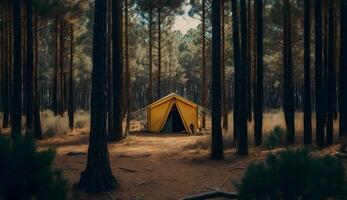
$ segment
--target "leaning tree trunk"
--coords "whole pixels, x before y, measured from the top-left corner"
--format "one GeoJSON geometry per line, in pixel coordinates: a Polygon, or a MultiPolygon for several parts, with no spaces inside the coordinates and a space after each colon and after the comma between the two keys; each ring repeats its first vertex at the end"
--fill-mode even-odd
{"type": "Polygon", "coordinates": [[[33,15],[32,4],[32,0],[27,0],[26,3],[26,14],[27,12],[26,21],[27,36],[26,38],[27,42],[26,47],[27,49],[26,54],[27,52],[26,59],[26,65],[25,63],[26,69],[26,75],[25,73],[26,79],[26,84],[25,82],[26,90],[26,122],[26,129],[27,133],[29,133],[33,127],[33,74],[33,15]]]}
{"type": "Polygon", "coordinates": [[[33,122],[34,124],[34,134],[35,138],[40,139],[42,139],[41,116],[40,118],[40,98],[38,82],[39,76],[38,68],[39,62],[39,53],[38,44],[39,46],[38,39],[38,15],[39,14],[35,13],[34,18],[34,44],[35,48],[34,59],[34,85],[34,114],[33,118],[34,118],[33,122]]]}
{"type": "Polygon", "coordinates": [[[292,55],[291,32],[291,8],[290,0],[284,0],[284,19],[283,38],[284,42],[283,51],[283,106],[287,131],[287,135],[286,142],[289,144],[293,144],[295,141],[295,136],[294,113],[295,110],[294,105],[294,91],[293,87],[292,66],[292,55]]]}
{"type": "Polygon", "coordinates": [[[347,135],[347,125],[346,120],[347,122],[347,93],[344,91],[347,91],[347,78],[346,80],[347,74],[347,1],[341,1],[341,21],[340,19],[341,25],[341,35],[340,33],[341,38],[340,45],[341,43],[340,52],[340,66],[339,87],[339,112],[340,116],[339,121],[339,133],[340,137],[346,137],[347,135]]]}
{"type": "MultiPolygon", "coordinates": [[[[247,69],[249,68],[248,63],[248,58],[247,51],[248,47],[247,24],[246,0],[241,0],[240,3],[240,7],[241,29],[241,60],[242,64],[240,68],[240,86],[247,86],[247,69]]],[[[239,118],[238,122],[239,124],[238,128],[239,134],[238,132],[239,137],[238,154],[241,155],[247,155],[248,153],[248,141],[247,120],[248,116],[247,101],[244,101],[244,99],[247,99],[247,89],[241,89],[240,87],[239,95],[241,96],[235,97],[240,99],[239,118]]]]}
{"type": "Polygon", "coordinates": [[[310,31],[311,26],[310,19],[310,0],[305,0],[304,3],[304,8],[304,16],[305,14],[304,21],[304,144],[309,146],[312,142],[312,126],[311,122],[312,118],[311,109],[311,87],[310,66],[310,31]]]}
{"type": "MultiPolygon", "coordinates": [[[[95,0],[95,13],[99,13],[94,16],[93,54],[92,84],[91,97],[91,128],[88,152],[87,167],[84,172],[81,173],[81,178],[76,186],[84,190],[89,193],[103,192],[115,189],[118,185],[118,184],[112,173],[110,165],[106,136],[106,130],[105,125],[106,121],[105,116],[105,97],[104,93],[106,92],[106,70],[107,72],[106,60],[106,0],[95,0]]],[[[119,29],[121,26],[113,27],[119,29]]],[[[114,1],[118,4],[120,2],[114,1]]]]}
{"type": "Polygon", "coordinates": [[[221,13],[221,0],[213,0],[212,3],[212,68],[212,127],[212,139],[211,158],[214,160],[218,160],[223,159],[224,155],[223,150],[223,139],[221,125],[221,97],[222,99],[221,92],[221,19],[220,21],[221,13]]]}
{"type": "Polygon", "coordinates": [[[122,85],[123,75],[122,77],[123,72],[122,49],[122,17],[121,4],[121,0],[114,0],[112,4],[112,21],[113,43],[113,63],[112,61],[113,69],[113,85],[114,89],[113,94],[113,106],[114,132],[108,136],[111,141],[117,141],[121,140],[123,135],[122,132],[122,111],[121,107],[122,103],[122,85]]]}
{"type": "Polygon", "coordinates": [[[74,128],[74,98],[73,79],[73,68],[74,50],[74,27],[72,22],[70,25],[70,61],[69,80],[69,84],[68,107],[69,125],[70,129],[73,130],[74,128]]]}
{"type": "Polygon", "coordinates": [[[239,32],[239,22],[238,7],[237,0],[232,0],[232,9],[233,31],[233,39],[234,61],[234,66],[235,70],[234,79],[234,100],[233,121],[234,125],[233,129],[234,133],[233,138],[234,145],[238,141],[239,135],[239,126],[240,104],[239,98],[240,88],[240,79],[241,73],[240,75],[241,63],[240,41],[239,32]]]}
{"type": "Polygon", "coordinates": [[[328,31],[328,70],[327,77],[328,75],[327,90],[327,123],[326,127],[327,137],[327,144],[332,146],[333,142],[333,118],[335,110],[334,109],[334,90],[336,89],[334,79],[335,67],[335,63],[334,58],[335,52],[334,45],[335,41],[334,22],[334,15],[333,2],[329,0],[329,4],[328,31]]]}
{"type": "Polygon", "coordinates": [[[22,95],[21,91],[22,85],[22,78],[21,73],[22,69],[21,40],[21,15],[20,0],[11,0],[13,11],[13,67],[13,86],[12,109],[12,118],[11,122],[12,132],[11,136],[13,140],[17,140],[21,137],[22,113],[22,95]]]}
{"type": "Polygon", "coordinates": [[[254,129],[255,135],[255,144],[257,145],[261,145],[262,143],[262,136],[263,114],[263,103],[264,99],[263,90],[264,68],[263,63],[263,51],[264,53],[263,44],[263,0],[259,1],[255,0],[256,18],[256,47],[257,51],[256,62],[256,83],[255,102],[254,125],[255,131],[254,129]]]}

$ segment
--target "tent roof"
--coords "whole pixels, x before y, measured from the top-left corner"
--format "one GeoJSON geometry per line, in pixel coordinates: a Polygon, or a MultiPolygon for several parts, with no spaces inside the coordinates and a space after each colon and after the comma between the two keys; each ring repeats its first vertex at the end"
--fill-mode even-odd
{"type": "Polygon", "coordinates": [[[172,99],[177,99],[192,107],[197,108],[198,108],[198,105],[179,95],[175,93],[172,93],[168,95],[147,106],[149,108],[157,107],[158,106],[166,102],[171,100],[172,99]]]}

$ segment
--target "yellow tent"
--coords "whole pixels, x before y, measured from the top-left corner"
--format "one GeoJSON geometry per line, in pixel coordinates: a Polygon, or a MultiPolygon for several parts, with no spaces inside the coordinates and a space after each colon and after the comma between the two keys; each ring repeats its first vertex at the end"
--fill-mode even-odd
{"type": "Polygon", "coordinates": [[[151,104],[147,108],[147,127],[148,131],[153,132],[180,132],[185,131],[188,133],[194,133],[196,129],[200,128],[199,126],[198,105],[174,93],[172,93],[151,104]]]}

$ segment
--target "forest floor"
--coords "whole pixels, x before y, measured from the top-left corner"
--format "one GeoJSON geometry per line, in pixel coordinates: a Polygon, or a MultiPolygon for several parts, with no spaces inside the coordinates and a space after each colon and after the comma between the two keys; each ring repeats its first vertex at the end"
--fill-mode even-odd
{"type": "MultiPolygon", "coordinates": [[[[114,199],[125,200],[171,200],[179,199],[183,197],[209,191],[217,188],[231,192],[236,190],[234,184],[240,182],[247,167],[253,162],[263,160],[270,152],[262,148],[257,148],[251,145],[249,156],[245,157],[236,156],[236,149],[231,147],[225,150],[225,159],[222,161],[211,161],[209,158],[209,152],[208,147],[203,149],[200,143],[207,140],[208,135],[158,134],[138,133],[130,135],[125,141],[109,145],[110,160],[112,170],[120,186],[116,191],[91,196],[84,193],[72,190],[69,195],[69,199],[101,199],[110,200],[114,199]]],[[[88,146],[88,140],[89,130],[85,128],[64,135],[60,134],[52,138],[46,139],[38,143],[39,149],[53,148],[57,151],[54,167],[63,171],[65,176],[68,180],[70,187],[79,180],[80,174],[86,167],[86,153],[88,146]],[[80,155],[67,155],[72,152],[77,153],[83,153],[80,155]]],[[[332,154],[337,151],[338,145],[324,149],[323,154],[332,154]]]]}

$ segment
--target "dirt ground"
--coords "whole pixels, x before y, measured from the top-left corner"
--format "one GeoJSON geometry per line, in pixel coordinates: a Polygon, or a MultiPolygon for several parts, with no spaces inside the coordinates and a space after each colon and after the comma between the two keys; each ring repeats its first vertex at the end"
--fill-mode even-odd
{"type": "MultiPolygon", "coordinates": [[[[110,161],[112,170],[120,186],[117,191],[90,196],[82,192],[71,190],[69,195],[69,199],[101,199],[110,200],[114,199],[125,200],[172,200],[208,191],[217,188],[231,192],[236,190],[234,184],[240,181],[247,167],[250,163],[264,159],[269,152],[262,149],[250,148],[250,155],[246,157],[241,157],[236,155],[235,148],[228,148],[225,152],[225,160],[221,161],[211,161],[209,158],[209,150],[200,148],[193,148],[200,141],[209,136],[205,135],[162,134],[137,133],[133,134],[122,142],[114,144],[109,144],[110,161]]],[[[64,135],[59,135],[52,138],[40,141],[38,145],[41,150],[50,147],[56,149],[57,153],[55,161],[54,167],[63,170],[65,176],[68,180],[70,187],[79,180],[80,174],[86,167],[86,155],[66,155],[70,152],[86,152],[88,147],[88,129],[83,129],[64,135]]],[[[337,146],[325,150],[331,153],[336,152],[337,146]]]]}
{"type": "MultiPolygon", "coordinates": [[[[239,181],[250,162],[262,158],[255,156],[251,156],[243,158],[236,156],[234,150],[230,149],[226,150],[226,159],[223,161],[210,161],[208,150],[192,149],[188,146],[207,136],[192,136],[180,134],[167,134],[163,135],[142,133],[132,135],[127,139],[117,144],[109,144],[110,159],[112,170],[120,186],[118,190],[104,194],[92,196],[87,195],[80,192],[72,191],[68,198],[73,199],[112,199],[111,196],[115,199],[127,200],[148,199],[164,200],[175,199],[179,199],[185,196],[208,191],[216,187],[228,191],[235,191],[232,181],[239,181]]],[[[65,177],[69,180],[70,187],[79,180],[80,174],[85,168],[86,164],[86,155],[66,155],[70,152],[86,152],[88,147],[88,129],[81,131],[59,136],[41,141],[38,145],[41,149],[49,147],[55,148],[57,153],[56,157],[54,167],[63,170],[65,177]]]]}

